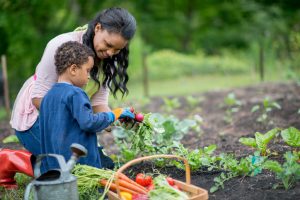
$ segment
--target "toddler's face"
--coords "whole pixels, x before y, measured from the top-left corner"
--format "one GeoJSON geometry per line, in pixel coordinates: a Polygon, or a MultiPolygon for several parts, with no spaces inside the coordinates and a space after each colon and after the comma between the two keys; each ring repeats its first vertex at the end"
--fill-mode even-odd
{"type": "Polygon", "coordinates": [[[88,61],[79,67],[77,68],[76,72],[76,76],[74,77],[73,84],[81,88],[85,86],[88,82],[90,77],[90,72],[94,64],[94,60],[93,58],[89,56],[88,59],[88,61]]]}

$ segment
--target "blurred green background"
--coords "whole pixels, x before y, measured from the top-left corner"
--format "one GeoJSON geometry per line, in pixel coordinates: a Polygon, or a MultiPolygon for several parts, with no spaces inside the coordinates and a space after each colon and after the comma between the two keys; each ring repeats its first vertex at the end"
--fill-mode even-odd
{"type": "Polygon", "coordinates": [[[129,10],[136,18],[138,26],[137,33],[130,46],[129,87],[130,93],[127,99],[139,99],[145,96],[185,95],[223,88],[236,87],[258,83],[262,81],[280,81],[297,80],[299,76],[300,66],[300,0],[174,0],[44,0],[0,0],[0,54],[7,56],[9,91],[12,104],[19,90],[26,79],[33,74],[48,41],[52,38],[62,33],[72,31],[77,27],[87,23],[102,9],[114,6],[123,7],[129,10]],[[145,91],[145,76],[148,80],[148,89],[145,91]]]}

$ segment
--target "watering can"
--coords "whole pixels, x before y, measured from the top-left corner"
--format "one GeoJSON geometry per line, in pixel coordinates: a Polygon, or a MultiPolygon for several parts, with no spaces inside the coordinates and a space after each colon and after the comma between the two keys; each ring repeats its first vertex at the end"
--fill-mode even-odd
{"type": "Polygon", "coordinates": [[[76,177],[71,174],[71,171],[76,163],[79,157],[87,155],[87,149],[81,145],[73,143],[71,146],[72,156],[66,164],[64,157],[60,155],[54,154],[42,154],[37,156],[36,164],[34,168],[34,174],[35,178],[32,182],[28,184],[25,191],[24,200],[29,200],[30,191],[33,187],[33,194],[34,200],[78,200],[79,198],[77,187],[77,181],[76,177]],[[41,176],[40,171],[41,162],[44,157],[53,157],[57,159],[60,169],[56,170],[51,170],[41,176]]]}

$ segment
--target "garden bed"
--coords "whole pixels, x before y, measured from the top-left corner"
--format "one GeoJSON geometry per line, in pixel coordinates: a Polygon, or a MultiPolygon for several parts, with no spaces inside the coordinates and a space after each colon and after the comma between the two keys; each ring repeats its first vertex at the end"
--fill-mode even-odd
{"type": "MultiPolygon", "coordinates": [[[[203,122],[200,127],[201,130],[200,134],[193,131],[188,132],[181,141],[184,146],[190,149],[197,149],[214,144],[218,145],[215,153],[233,153],[237,158],[244,157],[255,152],[252,148],[242,145],[238,140],[242,137],[254,137],[254,132],[259,132],[264,133],[276,127],[283,128],[294,127],[300,129],[300,86],[295,83],[267,83],[259,85],[229,90],[216,91],[192,95],[202,100],[197,107],[202,109],[192,110],[187,109],[189,106],[185,97],[179,97],[180,107],[169,112],[181,119],[187,118],[191,115],[198,114],[203,118],[203,122]],[[259,104],[268,96],[270,100],[275,101],[280,105],[281,109],[274,109],[268,113],[268,119],[264,122],[257,122],[261,112],[250,112],[254,106],[259,104]],[[224,120],[226,109],[223,105],[224,99],[230,93],[234,93],[236,98],[242,103],[238,112],[232,113],[231,122],[224,120]]],[[[269,171],[262,171],[264,172],[252,177],[247,176],[234,178],[224,183],[224,188],[209,194],[209,199],[300,199],[300,184],[298,180],[295,186],[288,190],[282,188],[272,189],[273,185],[279,182],[275,175],[269,171]]],[[[220,175],[221,171],[208,171],[205,169],[201,169],[191,173],[192,184],[209,190],[214,184],[214,178],[220,175]]],[[[283,141],[279,139],[272,140],[268,146],[273,151],[278,153],[269,157],[281,163],[283,162],[282,155],[287,151],[293,150],[283,141]]],[[[100,136],[100,140],[108,154],[113,154],[118,153],[111,134],[106,132],[100,136]]],[[[152,98],[150,104],[140,108],[144,112],[152,112],[165,113],[163,107],[164,101],[160,98],[152,98]]],[[[184,181],[185,175],[184,171],[173,167],[163,167],[160,171],[179,180],[184,181]]],[[[135,172],[141,172],[139,171],[151,172],[153,166],[148,163],[142,163],[136,165],[125,173],[133,177],[135,172]]],[[[12,133],[7,122],[0,122],[1,129],[0,141],[6,136],[12,133]]],[[[2,144],[1,142],[0,147],[17,149],[22,147],[17,144],[2,144]]]]}

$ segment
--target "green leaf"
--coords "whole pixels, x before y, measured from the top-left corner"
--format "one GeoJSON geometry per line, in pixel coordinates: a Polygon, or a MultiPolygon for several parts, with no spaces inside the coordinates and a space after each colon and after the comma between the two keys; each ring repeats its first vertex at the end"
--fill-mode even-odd
{"type": "Polygon", "coordinates": [[[264,135],[258,132],[255,133],[255,138],[257,146],[258,149],[264,152],[265,152],[266,148],[266,143],[264,141],[264,135]]]}
{"type": "Polygon", "coordinates": [[[283,171],[283,169],[279,163],[277,161],[267,160],[265,163],[264,161],[263,168],[266,169],[270,170],[276,173],[279,173],[283,171]]]}
{"type": "Polygon", "coordinates": [[[278,128],[275,128],[271,130],[264,134],[262,134],[258,132],[255,133],[255,138],[258,149],[262,151],[264,153],[266,151],[267,145],[271,140],[272,139],[274,138],[276,134],[279,130],[278,128]]]}
{"type": "Polygon", "coordinates": [[[257,144],[256,146],[256,142],[254,138],[245,138],[243,137],[239,139],[239,142],[245,145],[250,146],[256,148],[257,144]]]}
{"type": "Polygon", "coordinates": [[[16,135],[12,135],[5,137],[2,142],[5,144],[6,143],[19,143],[19,141],[16,135]]]}
{"type": "Polygon", "coordinates": [[[281,108],[280,104],[276,103],[278,102],[274,102],[273,101],[272,106],[278,109],[282,109],[281,108]]]}
{"type": "Polygon", "coordinates": [[[270,105],[270,101],[269,97],[267,97],[263,100],[263,104],[264,108],[268,108],[270,105]]]}
{"type": "Polygon", "coordinates": [[[264,141],[265,143],[269,143],[271,139],[272,140],[273,139],[279,130],[278,128],[275,128],[271,130],[264,134],[264,141]]]}
{"type": "Polygon", "coordinates": [[[260,109],[260,106],[258,105],[256,105],[252,107],[251,111],[252,113],[255,112],[260,109]]]}
{"type": "Polygon", "coordinates": [[[262,170],[260,167],[256,167],[254,170],[252,175],[255,176],[258,174],[260,174],[262,170]]]}
{"type": "MultiPolygon", "coordinates": [[[[120,139],[122,138],[126,138],[128,136],[128,132],[131,132],[129,131],[131,130],[127,130],[119,126],[116,126],[113,130],[112,132],[114,136],[115,137],[120,139]]],[[[131,131],[133,134],[134,132],[131,131]]]]}
{"type": "Polygon", "coordinates": [[[169,139],[168,140],[172,138],[172,136],[176,131],[175,125],[173,121],[165,121],[163,124],[163,126],[165,130],[165,132],[163,134],[165,139],[169,139]]]}
{"type": "Polygon", "coordinates": [[[212,193],[216,192],[219,188],[216,186],[214,186],[210,188],[210,193],[212,193]]]}
{"type": "Polygon", "coordinates": [[[218,147],[214,144],[210,145],[208,147],[204,147],[204,152],[208,154],[212,154],[215,150],[215,149],[218,147]]]}
{"type": "Polygon", "coordinates": [[[191,127],[196,126],[197,124],[195,120],[185,119],[184,120],[179,122],[176,127],[176,130],[179,130],[184,133],[187,133],[191,127]]]}
{"type": "Polygon", "coordinates": [[[281,130],[281,135],[284,141],[289,145],[295,147],[300,147],[300,131],[297,129],[293,127],[289,127],[291,128],[286,129],[282,131],[281,130]]]}
{"type": "Polygon", "coordinates": [[[230,93],[227,95],[228,96],[224,98],[224,101],[225,105],[229,106],[229,107],[237,105],[236,106],[242,105],[241,104],[241,102],[237,100],[234,93],[230,93]]]}

